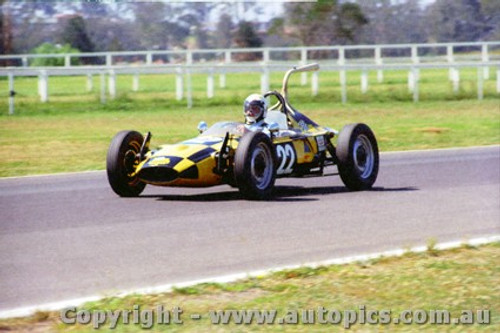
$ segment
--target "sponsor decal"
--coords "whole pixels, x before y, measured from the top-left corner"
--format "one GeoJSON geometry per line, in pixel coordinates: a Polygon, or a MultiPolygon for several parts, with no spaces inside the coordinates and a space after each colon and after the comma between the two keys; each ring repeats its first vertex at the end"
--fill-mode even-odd
{"type": "Polygon", "coordinates": [[[298,123],[299,127],[304,131],[308,131],[309,129],[309,128],[305,121],[304,120],[300,120],[298,123]]]}
{"type": "Polygon", "coordinates": [[[147,162],[146,166],[150,167],[163,166],[173,167],[182,160],[182,158],[173,156],[156,156],[158,157],[153,157],[147,162]]]}
{"type": "Polygon", "coordinates": [[[324,136],[320,135],[322,136],[317,136],[316,139],[318,146],[318,151],[324,151],[326,148],[325,140],[324,136]]]}
{"type": "Polygon", "coordinates": [[[171,162],[170,158],[162,156],[160,157],[155,158],[151,159],[148,163],[148,166],[154,166],[167,165],[171,162]]]}

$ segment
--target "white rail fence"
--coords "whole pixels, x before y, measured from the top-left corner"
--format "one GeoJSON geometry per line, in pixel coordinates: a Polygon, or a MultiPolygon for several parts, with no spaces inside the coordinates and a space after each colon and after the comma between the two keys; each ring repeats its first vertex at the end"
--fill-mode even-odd
{"type": "MultiPolygon", "coordinates": [[[[221,88],[225,88],[225,75],[233,73],[260,73],[260,81],[261,91],[266,93],[270,88],[270,76],[272,72],[283,72],[289,69],[290,65],[281,64],[247,63],[243,64],[224,64],[210,67],[208,64],[143,66],[139,67],[125,66],[93,66],[33,68],[13,67],[0,69],[0,76],[8,76],[9,102],[9,113],[13,115],[14,109],[15,86],[14,81],[15,77],[38,77],[38,92],[41,102],[47,102],[49,98],[49,76],[87,76],[87,91],[93,91],[93,76],[100,76],[100,102],[105,103],[108,97],[112,99],[117,96],[117,76],[122,75],[132,75],[132,91],[139,91],[140,75],[157,74],[171,74],[175,76],[175,95],[177,100],[186,99],[188,109],[193,106],[193,91],[191,79],[192,74],[202,74],[206,75],[207,98],[213,98],[215,94],[215,76],[219,74],[219,84],[221,88]]],[[[360,89],[363,94],[367,93],[369,88],[368,72],[377,72],[377,77],[379,82],[383,81],[383,72],[390,70],[402,70],[408,72],[408,89],[413,95],[414,102],[419,102],[419,91],[420,71],[427,69],[446,69],[450,72],[449,79],[452,83],[454,93],[458,93],[460,86],[460,70],[467,68],[475,68],[477,72],[477,99],[483,99],[484,93],[484,81],[488,80],[485,69],[496,68],[496,92],[500,94],[500,61],[490,61],[486,62],[436,63],[394,64],[371,65],[367,64],[349,64],[344,65],[321,63],[321,74],[317,71],[310,74],[311,93],[314,97],[320,90],[319,75],[339,75],[341,102],[347,103],[347,76],[349,72],[361,73],[360,82],[360,89]]],[[[302,76],[301,83],[306,86],[308,80],[308,76],[302,76]]]]}
{"type": "Polygon", "coordinates": [[[276,62],[289,61],[295,62],[299,61],[303,64],[320,60],[335,60],[341,65],[352,62],[370,63],[380,65],[384,63],[403,62],[419,63],[424,62],[437,62],[476,61],[487,62],[495,58],[500,59],[500,54],[493,51],[500,51],[500,41],[492,41],[490,42],[431,43],[423,44],[390,44],[368,45],[332,46],[289,47],[263,48],[206,49],[190,50],[162,50],[140,51],[81,53],[55,54],[34,54],[0,55],[0,62],[11,65],[16,64],[22,67],[29,67],[35,59],[43,58],[64,59],[64,67],[74,67],[72,64],[73,60],[82,60],[82,62],[108,66],[131,64],[142,64],[149,65],[170,63],[170,64],[221,63],[228,64],[241,59],[249,55],[268,64],[276,62]]]}

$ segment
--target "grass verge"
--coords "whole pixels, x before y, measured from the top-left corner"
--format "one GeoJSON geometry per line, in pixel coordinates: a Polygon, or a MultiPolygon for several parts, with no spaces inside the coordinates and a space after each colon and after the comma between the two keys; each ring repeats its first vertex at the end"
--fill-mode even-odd
{"type": "MultiPolygon", "coordinates": [[[[196,126],[200,120],[205,120],[210,125],[217,121],[242,119],[240,100],[219,100],[220,105],[207,104],[189,109],[176,105],[169,105],[169,100],[153,99],[133,99],[123,96],[103,106],[96,101],[81,100],[52,102],[43,104],[33,101],[21,102],[14,116],[0,115],[0,153],[3,157],[0,161],[0,177],[104,169],[106,152],[111,139],[119,130],[130,129],[153,133],[152,147],[160,144],[177,142],[197,135],[196,126]]],[[[293,104],[318,123],[339,130],[346,124],[354,122],[365,122],[375,131],[381,151],[458,147],[496,144],[500,144],[500,103],[497,99],[449,101],[405,102],[379,102],[355,103],[344,105],[326,102],[321,98],[312,102],[305,98],[298,98],[293,104]]]]}
{"type": "MultiPolygon", "coordinates": [[[[443,251],[429,251],[422,253],[408,253],[400,257],[382,258],[365,262],[314,268],[302,268],[277,272],[265,277],[251,278],[228,284],[204,284],[178,289],[170,293],[151,295],[134,295],[123,298],[109,298],[81,306],[78,310],[122,310],[129,309],[154,310],[160,305],[169,310],[179,307],[183,311],[180,317],[182,324],[152,325],[151,331],[195,332],[216,331],[246,332],[263,330],[301,332],[343,330],[344,320],[337,324],[320,324],[316,315],[315,324],[303,324],[302,310],[323,308],[329,310],[356,310],[358,322],[349,327],[353,331],[426,331],[447,330],[469,332],[481,331],[497,333],[500,329],[500,288],[497,280],[500,275],[500,242],[479,247],[465,246],[456,249],[443,251]],[[385,324],[363,324],[359,320],[364,310],[390,310],[390,318],[396,318],[405,310],[448,311],[451,319],[460,318],[464,310],[489,310],[489,324],[432,324],[429,318],[425,324],[395,324],[393,320],[385,324]],[[244,309],[277,310],[277,319],[273,324],[219,325],[212,324],[209,313],[214,310],[230,310],[244,309]],[[295,311],[299,313],[298,324],[283,325],[278,323],[278,318],[284,318],[295,311]],[[199,320],[190,319],[191,314],[202,314],[199,320]]],[[[91,325],[67,325],[60,322],[60,312],[40,312],[30,317],[0,320],[0,330],[25,331],[63,331],[86,332],[96,331],[91,325]]],[[[139,324],[124,325],[120,323],[114,331],[123,332],[139,332],[145,328],[139,324]]],[[[100,325],[102,330],[109,330],[110,320],[100,325]]]]}

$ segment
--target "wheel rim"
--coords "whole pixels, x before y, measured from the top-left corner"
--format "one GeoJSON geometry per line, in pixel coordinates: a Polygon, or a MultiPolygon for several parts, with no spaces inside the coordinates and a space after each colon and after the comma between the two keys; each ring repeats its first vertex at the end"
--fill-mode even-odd
{"type": "Polygon", "coordinates": [[[256,146],[252,153],[250,169],[251,175],[257,188],[261,190],[266,189],[269,185],[272,179],[273,165],[271,153],[267,145],[261,143],[256,146]]]}
{"type": "Polygon", "coordinates": [[[369,139],[364,135],[359,135],[356,139],[354,143],[353,152],[354,165],[358,172],[361,178],[365,179],[371,176],[374,166],[375,156],[372,145],[369,139]]]}
{"type": "Polygon", "coordinates": [[[139,153],[141,145],[138,141],[132,140],[134,141],[129,142],[128,149],[125,155],[124,161],[124,165],[129,185],[134,187],[140,181],[136,175],[132,175],[139,162],[135,156],[139,153]],[[135,159],[131,160],[133,156],[135,159]]]}

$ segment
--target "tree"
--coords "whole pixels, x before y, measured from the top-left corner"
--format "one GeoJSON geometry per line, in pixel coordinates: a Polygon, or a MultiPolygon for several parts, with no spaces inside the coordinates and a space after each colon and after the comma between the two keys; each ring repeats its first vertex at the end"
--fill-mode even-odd
{"type": "Polygon", "coordinates": [[[140,3],[134,3],[133,9],[134,9],[136,27],[140,35],[141,47],[143,49],[149,50],[158,49],[167,49],[169,46],[169,40],[172,33],[177,28],[166,21],[166,17],[175,15],[174,9],[170,6],[162,2],[142,2],[140,3]]]}
{"type": "MultiPolygon", "coordinates": [[[[79,53],[79,50],[73,48],[68,44],[62,45],[55,45],[48,43],[43,43],[34,49],[30,51],[30,53],[39,54],[60,54],[75,53],[79,53]]],[[[42,67],[49,66],[64,66],[66,60],[62,57],[58,58],[35,58],[30,66],[42,67]]],[[[78,65],[80,60],[76,58],[71,58],[71,65],[78,65]]]]}
{"type": "MultiPolygon", "coordinates": [[[[369,23],[363,26],[355,38],[356,42],[363,44],[383,44],[406,43],[423,43],[427,41],[427,29],[424,12],[419,0],[407,0],[396,2],[389,0],[360,1],[359,5],[361,9],[368,17],[369,23]]],[[[400,52],[409,52],[405,50],[392,49],[387,51],[387,55],[404,55],[400,52]]]]}
{"type": "Polygon", "coordinates": [[[435,3],[428,7],[429,26],[431,27],[430,38],[437,42],[449,42],[474,41],[482,39],[487,33],[489,29],[485,23],[485,19],[481,10],[481,3],[477,0],[436,0],[435,3]]]}
{"type": "MultiPolygon", "coordinates": [[[[274,17],[269,23],[269,27],[265,36],[264,37],[264,44],[275,47],[290,47],[297,46],[301,45],[301,41],[297,38],[287,33],[287,28],[285,25],[285,19],[282,17],[274,17]]],[[[285,60],[296,60],[297,55],[291,54],[287,52],[274,52],[273,54],[277,56],[277,58],[285,60]]]]}
{"type": "Polygon", "coordinates": [[[61,40],[62,44],[68,44],[72,47],[82,52],[94,52],[94,45],[90,39],[87,32],[84,19],[79,15],[69,18],[62,32],[60,40],[61,40]]]}
{"type": "Polygon", "coordinates": [[[497,0],[481,0],[481,13],[483,17],[485,26],[485,34],[484,39],[489,40],[500,40],[500,2],[497,0]]]}
{"type": "Polygon", "coordinates": [[[12,24],[10,12],[5,4],[6,0],[0,0],[0,54],[8,54],[12,53],[12,24]]]}
{"type": "Polygon", "coordinates": [[[291,31],[291,35],[296,37],[301,41],[303,45],[322,45],[343,44],[354,41],[355,37],[358,32],[360,27],[368,23],[368,20],[362,12],[358,5],[353,3],[339,3],[334,0],[318,0],[320,1],[307,3],[291,2],[285,4],[285,23],[291,31]]]}
{"type": "Polygon", "coordinates": [[[239,22],[238,28],[235,34],[234,39],[235,44],[239,47],[245,48],[262,47],[262,41],[255,31],[251,23],[245,21],[239,22]]]}
{"type": "Polygon", "coordinates": [[[123,20],[112,19],[101,17],[87,19],[87,32],[93,42],[95,51],[109,51],[132,50],[137,50],[141,49],[141,35],[136,26],[131,22],[123,20]]]}
{"type": "Polygon", "coordinates": [[[367,18],[363,13],[360,7],[353,3],[346,3],[335,9],[338,14],[334,16],[335,30],[337,34],[337,38],[341,44],[346,44],[355,41],[356,34],[358,33],[359,29],[362,25],[365,25],[369,22],[367,18]]]}
{"type": "Polygon", "coordinates": [[[208,19],[211,5],[206,3],[170,4],[160,2],[152,3],[142,2],[133,4],[133,11],[135,15],[135,25],[140,37],[142,49],[163,49],[186,48],[203,48],[210,47],[210,39],[202,23],[208,19]]]}
{"type": "Polygon", "coordinates": [[[234,27],[231,16],[227,14],[222,14],[219,19],[217,24],[214,38],[215,40],[215,46],[218,48],[230,48],[232,41],[232,34],[234,27]]]}
{"type": "MultiPolygon", "coordinates": [[[[254,29],[251,23],[242,20],[239,24],[236,32],[234,36],[234,42],[237,47],[244,48],[254,48],[261,47],[263,43],[261,38],[257,34],[254,29]]],[[[242,53],[238,54],[236,60],[243,61],[251,61],[256,60],[260,58],[260,53],[255,53],[242,53]]]]}

